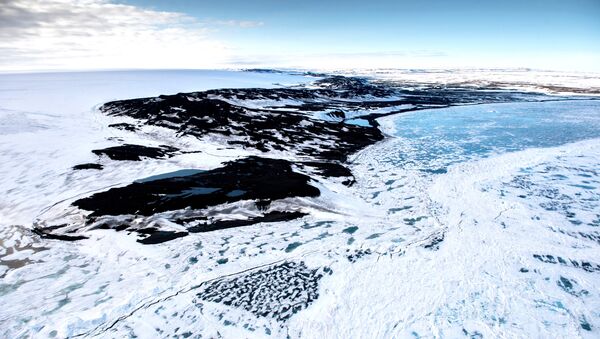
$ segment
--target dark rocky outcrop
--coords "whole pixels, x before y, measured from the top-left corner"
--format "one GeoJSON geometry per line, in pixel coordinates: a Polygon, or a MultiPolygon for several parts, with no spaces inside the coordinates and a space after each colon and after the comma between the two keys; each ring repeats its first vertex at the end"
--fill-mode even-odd
{"type": "Polygon", "coordinates": [[[294,170],[294,163],[285,160],[256,157],[249,157],[229,162],[222,167],[206,171],[176,171],[172,176],[162,175],[156,179],[148,178],[134,182],[123,187],[112,188],[72,202],[72,206],[86,212],[86,223],[64,223],[48,226],[41,224],[36,227],[37,233],[51,239],[73,240],[84,239],[77,233],[87,229],[108,229],[137,232],[141,236],[140,243],[153,244],[174,239],[192,233],[207,232],[262,223],[293,220],[307,215],[295,206],[290,206],[288,210],[281,206],[277,209],[269,208],[272,202],[288,198],[309,197],[316,197],[320,195],[320,191],[310,183],[312,177],[294,170]],[[165,229],[152,222],[155,215],[160,215],[160,219],[184,227],[186,231],[165,229]],[[226,211],[233,205],[242,210],[242,216],[223,219],[214,215],[227,215],[226,211]]]}
{"type": "Polygon", "coordinates": [[[73,202],[74,206],[93,212],[87,217],[91,219],[96,217],[110,215],[138,215],[147,216],[163,212],[188,208],[195,209],[202,209],[212,206],[243,200],[264,200],[271,201],[291,197],[315,197],[319,195],[319,190],[309,184],[310,177],[293,171],[291,163],[285,160],[254,157],[230,162],[220,168],[187,176],[161,179],[149,181],[135,182],[124,187],[113,188],[73,202]]]}
{"type": "MultiPolygon", "coordinates": [[[[422,109],[444,107],[453,105],[532,100],[540,100],[540,95],[493,89],[479,91],[474,88],[455,86],[421,86],[374,81],[367,78],[305,74],[317,77],[310,87],[221,89],[109,102],[100,107],[100,111],[110,116],[136,119],[134,123],[113,123],[110,127],[128,131],[154,126],[174,130],[176,137],[191,136],[201,139],[207,137],[222,142],[224,146],[254,149],[267,153],[275,151],[299,160],[295,162],[267,158],[251,157],[226,163],[223,167],[203,172],[190,170],[174,175],[166,174],[140,180],[123,187],[114,188],[75,201],[71,204],[86,213],[87,225],[72,225],[40,230],[49,235],[66,235],[86,228],[104,228],[135,231],[144,237],[141,242],[149,244],[170,240],[195,232],[205,232],[260,223],[291,220],[306,215],[300,207],[289,206],[285,209],[273,210],[270,206],[273,201],[290,198],[319,196],[319,190],[310,184],[311,178],[331,177],[349,186],[355,182],[354,176],[344,164],[350,155],[384,138],[376,119],[383,116],[422,109]],[[248,201],[253,209],[229,219],[215,218],[215,208],[248,201]],[[179,226],[178,230],[171,230],[155,223],[153,216],[179,226]]],[[[92,151],[96,154],[115,160],[140,161],[145,158],[162,159],[185,153],[171,146],[162,145],[157,147],[125,144],[92,151]]],[[[97,168],[95,164],[82,164],[73,169],[97,168]]],[[[279,72],[271,70],[248,70],[256,72],[279,72]]],[[[438,239],[431,244],[431,248],[437,247],[438,239]]]]}
{"type": "MultiPolygon", "coordinates": [[[[179,94],[168,96],[162,96],[156,99],[138,99],[107,103],[100,109],[107,113],[116,116],[128,116],[145,121],[146,124],[175,129],[179,135],[192,135],[199,138],[209,135],[220,135],[228,144],[257,149],[264,152],[273,151],[287,151],[298,155],[325,160],[344,161],[348,155],[357,151],[366,146],[383,139],[383,134],[376,128],[346,124],[336,121],[327,121],[318,119],[308,114],[289,110],[282,111],[269,109],[252,109],[238,105],[234,105],[222,99],[212,98],[209,92],[188,94],[179,94]]],[[[262,89],[253,89],[238,95],[249,96],[252,90],[262,94],[255,93],[257,97],[267,99],[296,98],[298,93],[302,97],[302,92],[291,92],[283,91],[271,98],[272,93],[262,89]]]]}
{"type": "Polygon", "coordinates": [[[73,170],[82,170],[89,169],[102,170],[103,168],[104,167],[100,164],[92,163],[84,163],[86,164],[81,164],[73,166],[73,170]]]}
{"type": "Polygon", "coordinates": [[[134,125],[127,123],[114,123],[116,124],[112,124],[108,125],[108,127],[120,129],[122,130],[134,132],[137,131],[137,127],[134,125]]]}
{"type": "Polygon", "coordinates": [[[139,145],[126,144],[124,145],[111,147],[92,151],[95,155],[105,155],[114,160],[124,160],[139,161],[143,158],[163,158],[172,156],[177,153],[178,149],[168,146],[162,145],[159,147],[151,147],[139,145]]]}

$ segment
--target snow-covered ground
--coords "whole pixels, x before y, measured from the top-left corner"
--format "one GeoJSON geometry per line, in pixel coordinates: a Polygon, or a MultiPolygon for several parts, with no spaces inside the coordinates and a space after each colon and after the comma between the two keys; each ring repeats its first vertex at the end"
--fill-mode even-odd
{"type": "MultiPolygon", "coordinates": [[[[0,202],[0,224],[29,224],[43,208],[64,199],[119,183],[129,182],[139,178],[188,166],[213,167],[231,155],[225,150],[212,150],[220,157],[197,159],[184,155],[172,161],[137,164],[120,164],[100,173],[74,173],[70,170],[74,165],[95,161],[96,156],[90,150],[116,145],[119,140],[134,144],[143,140],[146,144],[157,145],[165,142],[160,130],[151,132],[159,134],[153,140],[141,139],[134,134],[106,127],[110,123],[119,122],[98,112],[95,107],[107,101],[219,88],[270,87],[303,83],[315,80],[309,77],[274,74],[216,71],[117,71],[107,72],[16,74],[0,74],[0,164],[0,194],[4,197],[0,202]]],[[[212,145],[203,144],[198,146],[210,150],[212,145]]],[[[196,140],[178,140],[179,143],[185,144],[196,140]]]]}
{"type": "Polygon", "coordinates": [[[413,86],[432,85],[457,86],[490,87],[558,94],[577,94],[584,93],[590,95],[600,95],[600,74],[587,72],[563,72],[528,69],[366,69],[364,70],[336,71],[341,74],[367,76],[381,80],[390,81],[413,86]]]}
{"type": "Polygon", "coordinates": [[[292,221],[248,226],[192,235],[152,246],[136,243],[136,235],[110,230],[92,230],[90,239],[73,242],[42,239],[30,232],[31,222],[53,204],[149,176],[185,168],[211,169],[223,161],[254,153],[248,150],[232,150],[191,138],[173,139],[172,133],[159,127],[141,135],[104,127],[115,120],[93,110],[94,106],[108,100],[221,87],[269,86],[307,82],[310,78],[280,74],[212,72],[182,73],[117,73],[0,75],[0,271],[0,332],[3,336],[66,337],[172,337],[382,337],[597,337],[600,332],[600,155],[600,101],[592,100],[459,106],[389,116],[378,120],[388,138],[353,155],[349,162],[357,183],[350,187],[324,179],[313,183],[323,193],[317,198],[295,198],[287,203],[303,206],[311,215],[292,221]],[[114,145],[115,140],[156,146],[167,140],[184,149],[203,149],[202,157],[193,154],[136,162],[103,162],[103,171],[71,172],[71,166],[98,160],[89,150],[114,145]],[[257,315],[274,311],[277,317],[257,315]]]}

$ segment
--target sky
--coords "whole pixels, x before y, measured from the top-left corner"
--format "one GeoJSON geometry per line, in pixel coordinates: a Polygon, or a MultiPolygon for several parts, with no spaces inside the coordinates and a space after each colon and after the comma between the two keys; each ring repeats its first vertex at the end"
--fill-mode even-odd
{"type": "Polygon", "coordinates": [[[366,0],[361,1],[303,0],[221,0],[217,1],[153,0],[0,0],[0,71],[110,69],[302,68],[309,69],[388,68],[528,68],[554,70],[600,72],[600,0],[506,0],[486,1],[464,0],[366,0]]]}

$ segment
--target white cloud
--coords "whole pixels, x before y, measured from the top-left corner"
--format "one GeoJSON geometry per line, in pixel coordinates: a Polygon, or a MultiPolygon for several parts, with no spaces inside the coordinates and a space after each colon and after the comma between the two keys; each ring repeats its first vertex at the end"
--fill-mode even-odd
{"type": "Polygon", "coordinates": [[[59,69],[148,68],[216,68],[237,66],[244,67],[295,67],[324,69],[337,68],[357,68],[392,67],[408,68],[507,67],[525,67],[570,70],[600,70],[598,53],[579,53],[572,51],[542,55],[535,53],[528,55],[521,53],[503,54],[463,52],[446,53],[434,50],[361,52],[359,45],[356,53],[317,53],[309,45],[307,50],[295,52],[283,49],[266,34],[262,39],[234,46],[211,37],[217,29],[230,30],[258,28],[265,25],[260,21],[197,19],[182,13],[151,10],[129,5],[116,4],[114,0],[0,0],[0,71],[22,70],[59,69]]]}
{"type": "Polygon", "coordinates": [[[214,23],[218,25],[222,25],[227,26],[245,28],[253,28],[260,27],[264,25],[264,22],[260,21],[240,20],[218,20],[216,21],[211,21],[214,23]]]}
{"type": "MultiPolygon", "coordinates": [[[[86,69],[109,68],[206,68],[223,66],[230,57],[230,48],[222,42],[208,36],[211,31],[205,25],[193,18],[181,13],[155,11],[122,4],[116,4],[106,0],[0,0],[0,70],[39,69],[86,69]]],[[[258,23],[241,21],[233,21],[229,24],[241,27],[254,27],[258,23]]]]}

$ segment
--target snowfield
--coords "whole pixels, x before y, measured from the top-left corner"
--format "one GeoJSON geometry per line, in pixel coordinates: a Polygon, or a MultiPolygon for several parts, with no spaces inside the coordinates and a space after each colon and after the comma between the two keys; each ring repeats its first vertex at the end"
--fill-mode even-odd
{"type": "MultiPolygon", "coordinates": [[[[20,74],[0,75],[0,331],[3,337],[141,337],[308,338],[567,337],[596,338],[600,334],[600,100],[574,94],[579,82],[562,82],[561,74],[545,74],[543,85],[564,86],[571,95],[543,95],[533,76],[526,91],[465,87],[432,90],[430,83],[454,83],[465,74],[450,71],[445,78],[410,78],[408,92],[389,85],[388,71],[369,72],[373,83],[306,75],[300,72],[152,71],[138,72],[20,74]],[[139,211],[90,219],[90,211],[77,207],[80,200],[114,191],[115,204],[125,204],[143,188],[154,189],[148,202],[157,208],[183,197],[196,204],[207,196],[222,199],[218,204],[148,213],[139,211]],[[243,198],[255,193],[239,188],[253,178],[262,174],[245,168],[231,175],[239,189],[217,185],[226,168],[262,157],[282,160],[265,169],[276,183],[310,178],[297,187],[319,195],[298,193],[274,198],[243,198]],[[133,161],[107,156],[106,149],[129,144],[177,149],[174,153],[133,161]],[[106,114],[99,106],[109,101],[212,89],[238,88],[230,91],[116,102],[110,109],[131,114],[106,114]],[[301,121],[296,128],[245,131],[265,117],[282,121],[292,116],[301,121]],[[197,134],[183,133],[192,120],[178,120],[199,104],[218,112],[193,125],[197,134]],[[192,181],[193,191],[167,192],[158,184],[192,181]],[[358,149],[344,136],[355,130],[370,136],[358,149]],[[234,111],[230,130],[209,120],[234,111]],[[184,101],[167,112],[159,103],[184,101]],[[330,153],[343,141],[348,154],[330,153]],[[264,145],[257,146],[253,138],[266,136],[264,145]],[[84,164],[97,166],[80,170],[72,167],[84,164]],[[162,241],[144,244],[153,235],[162,241]]],[[[257,187],[275,193],[268,180],[257,187]]]]}

